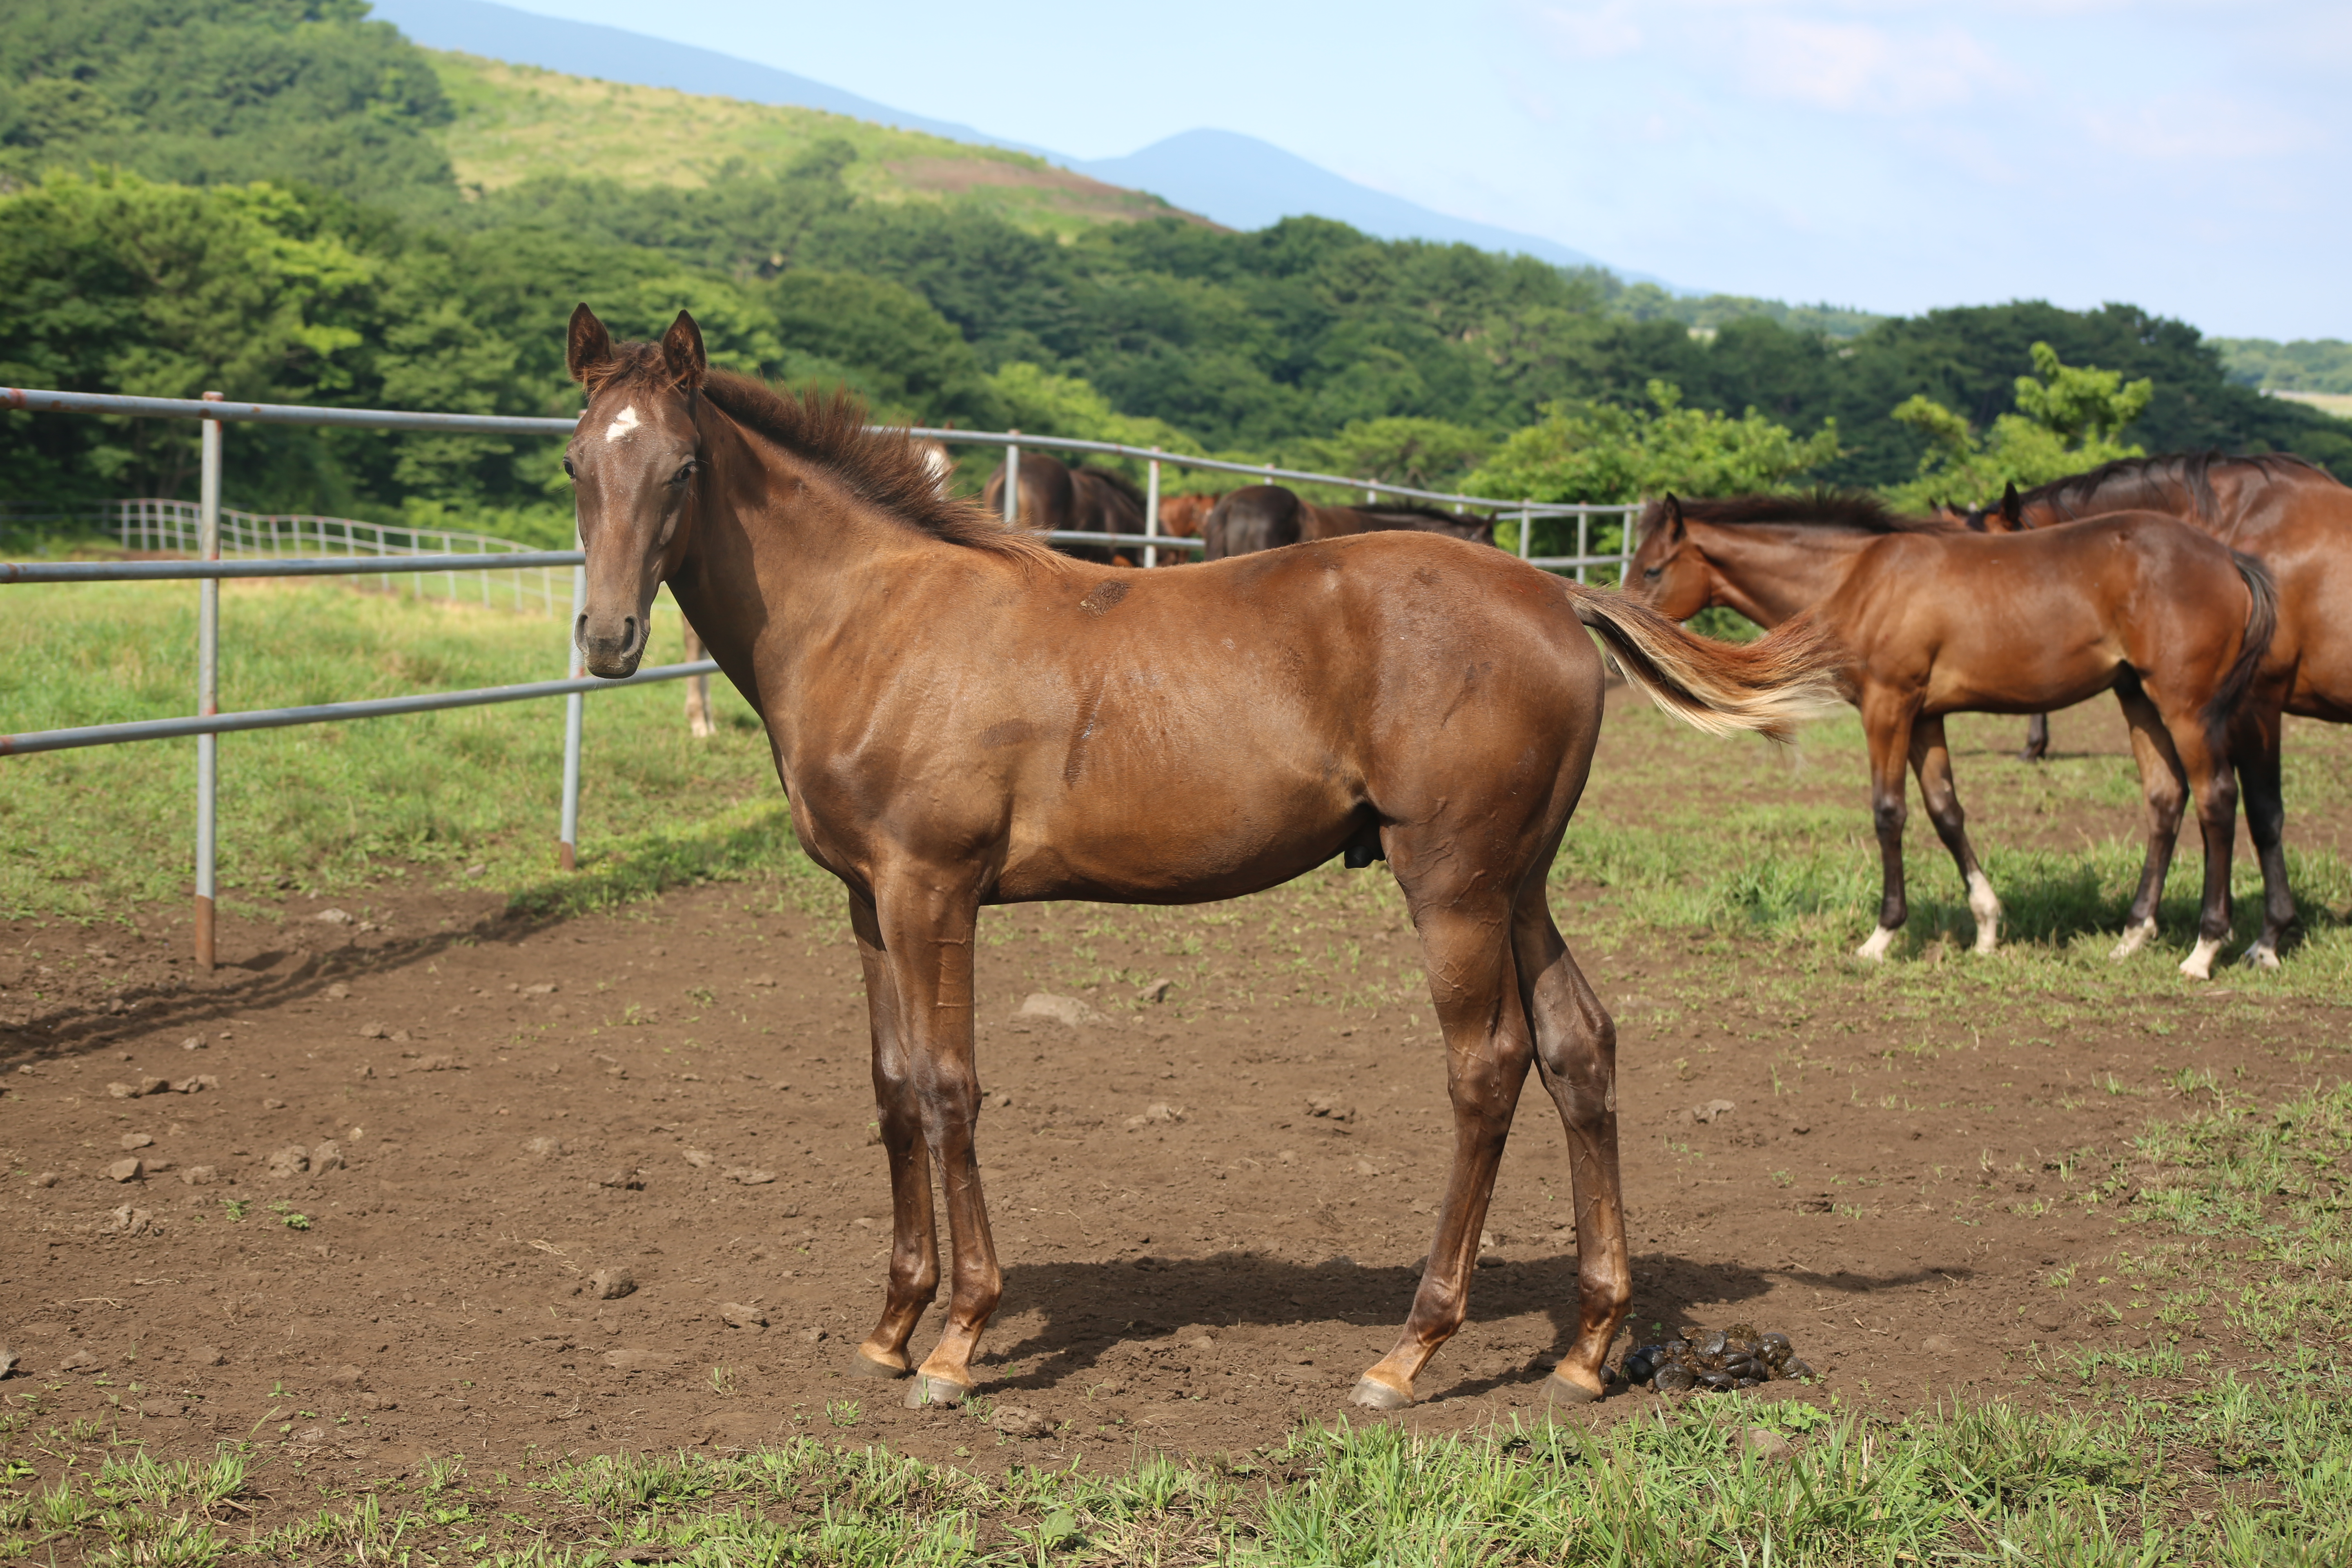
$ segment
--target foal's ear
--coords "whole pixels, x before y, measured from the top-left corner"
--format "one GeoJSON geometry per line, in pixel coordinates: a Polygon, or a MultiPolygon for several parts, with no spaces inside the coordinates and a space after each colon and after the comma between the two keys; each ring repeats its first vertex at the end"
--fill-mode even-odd
{"type": "Polygon", "coordinates": [[[576,307],[570,319],[567,340],[567,369],[575,381],[587,384],[593,373],[611,362],[613,356],[611,341],[606,329],[584,301],[576,307]]]}
{"type": "Polygon", "coordinates": [[[2021,525],[2021,502],[2015,484],[2012,479],[2006,484],[2000,509],[2000,515],[2011,530],[2018,530],[2021,525]]]}
{"type": "Polygon", "coordinates": [[[698,326],[688,312],[682,310],[661,339],[661,346],[665,365],[674,384],[682,389],[691,389],[700,384],[707,369],[707,359],[703,341],[698,326]]]}
{"type": "Polygon", "coordinates": [[[1664,502],[1669,527],[1668,537],[1670,543],[1680,544],[1686,536],[1686,530],[1683,510],[1678,498],[1672,492],[1666,492],[1664,502]]]}

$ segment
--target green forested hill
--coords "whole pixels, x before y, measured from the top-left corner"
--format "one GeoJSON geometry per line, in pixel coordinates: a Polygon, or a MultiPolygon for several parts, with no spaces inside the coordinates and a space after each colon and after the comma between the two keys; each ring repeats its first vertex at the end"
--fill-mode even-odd
{"type": "MultiPolygon", "coordinates": [[[[1690,301],[1468,247],[1384,242],[1316,218],[1236,235],[1022,158],[822,115],[614,86],[418,50],[350,0],[103,0],[78,10],[0,0],[0,378],[13,384],[513,413],[577,407],[560,364],[563,317],[584,298],[621,329],[649,333],[680,306],[694,310],[721,363],[785,380],[847,381],[889,416],[1073,434],[1121,432],[1216,451],[1452,479],[1551,404],[1643,403],[1656,380],[1697,409],[1758,409],[1803,433],[1833,419],[1842,453],[1812,477],[1884,485],[1916,473],[1924,437],[1887,416],[1921,393],[1983,425],[2008,409],[2035,341],[2157,388],[2128,437],[2148,447],[2289,447],[2352,470],[2352,426],[2227,380],[2219,355],[2192,328],[2119,305],[2084,313],[2023,302],[1889,320],[1753,301],[1690,301]]],[[[230,493],[239,503],[375,513],[503,510],[512,532],[562,526],[546,443],[245,429],[234,441],[230,493]]],[[[191,432],[152,425],[6,415],[0,424],[6,499],[37,502],[187,488],[191,432]]]]}

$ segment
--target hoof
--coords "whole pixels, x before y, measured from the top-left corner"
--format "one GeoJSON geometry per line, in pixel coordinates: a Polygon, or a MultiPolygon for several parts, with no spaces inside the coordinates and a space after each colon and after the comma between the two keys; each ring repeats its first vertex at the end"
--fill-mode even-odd
{"type": "Polygon", "coordinates": [[[2129,958],[2140,951],[2156,931],[2156,922],[2152,920],[2126,927],[2110,955],[2112,961],[2120,962],[2129,958]]]}
{"type": "Polygon", "coordinates": [[[878,1359],[861,1345],[853,1354],[849,1368],[853,1375],[879,1379],[896,1379],[908,1376],[909,1367],[878,1359]]]}
{"type": "Polygon", "coordinates": [[[1605,1390],[1599,1387],[1590,1387],[1563,1374],[1563,1369],[1556,1369],[1547,1379],[1546,1391],[1548,1397],[1556,1404],[1570,1405],[1581,1405],[1598,1403],[1604,1397],[1605,1390]]]}
{"type": "Polygon", "coordinates": [[[2259,969],[2274,970],[2281,968],[2281,961],[2274,948],[2266,943],[2257,942],[2242,955],[2240,963],[2246,966],[2259,969]]]}
{"type": "Polygon", "coordinates": [[[1400,1390],[1389,1384],[1366,1373],[1348,1396],[1350,1404],[1375,1410],[1389,1411],[1409,1407],[1414,1401],[1409,1390],[1400,1390]]]}
{"type": "Polygon", "coordinates": [[[1895,940],[1896,932],[1895,928],[1880,927],[1875,930],[1872,937],[1855,952],[1855,958],[1867,963],[1882,962],[1895,940]]]}
{"type": "Polygon", "coordinates": [[[2220,940],[2200,938],[2189,956],[2180,963],[2179,971],[2184,976],[2201,981],[2210,981],[2213,963],[2222,945],[2220,940]]]}
{"type": "Polygon", "coordinates": [[[906,1408],[919,1409],[929,1406],[961,1405],[971,1393],[971,1387],[934,1374],[917,1373],[903,1403],[906,1408]]]}

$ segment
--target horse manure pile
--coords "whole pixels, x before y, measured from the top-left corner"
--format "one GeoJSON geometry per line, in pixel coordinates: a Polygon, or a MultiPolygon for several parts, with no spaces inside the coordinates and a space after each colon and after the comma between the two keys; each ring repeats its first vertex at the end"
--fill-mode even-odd
{"type": "Polygon", "coordinates": [[[1662,1394],[1694,1390],[1724,1391],[1750,1388],[1775,1380],[1813,1381],[1820,1375],[1796,1354],[1789,1336],[1776,1332],[1760,1332],[1743,1321],[1723,1330],[1639,1347],[1624,1355],[1620,1373],[1628,1385],[1650,1385],[1662,1394]]]}

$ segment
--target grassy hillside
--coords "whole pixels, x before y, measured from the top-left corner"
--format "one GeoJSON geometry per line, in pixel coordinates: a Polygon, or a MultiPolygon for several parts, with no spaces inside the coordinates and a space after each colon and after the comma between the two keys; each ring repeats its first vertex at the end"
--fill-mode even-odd
{"type": "Polygon", "coordinates": [[[964,143],[811,109],[771,105],[583,78],[453,52],[426,51],[455,115],[436,132],[464,187],[499,190],[537,175],[614,179],[628,185],[699,188],[736,160],[759,171],[776,172],[824,141],[845,142],[857,153],[843,178],[855,195],[880,203],[960,204],[1000,216],[1030,232],[1072,234],[1103,224],[1157,217],[1195,218],[1155,196],[1104,184],[1016,152],[964,143]]]}

